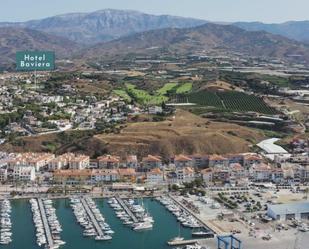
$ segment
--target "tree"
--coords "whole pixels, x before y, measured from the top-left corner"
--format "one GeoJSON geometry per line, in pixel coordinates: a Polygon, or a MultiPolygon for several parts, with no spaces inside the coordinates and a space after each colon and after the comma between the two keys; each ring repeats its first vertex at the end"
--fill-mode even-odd
{"type": "Polygon", "coordinates": [[[305,196],[305,198],[308,199],[309,192],[309,188],[307,188],[304,190],[305,196]]]}

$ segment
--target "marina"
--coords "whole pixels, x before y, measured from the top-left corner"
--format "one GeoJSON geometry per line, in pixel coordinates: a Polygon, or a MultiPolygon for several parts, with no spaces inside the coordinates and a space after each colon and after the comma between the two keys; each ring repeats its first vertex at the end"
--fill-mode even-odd
{"type": "MultiPolygon", "coordinates": [[[[110,249],[117,249],[129,246],[136,249],[156,249],[160,248],[165,249],[172,248],[165,243],[171,238],[176,236],[178,232],[175,228],[177,225],[177,221],[170,213],[166,211],[164,207],[154,200],[148,199],[143,200],[145,206],[155,221],[152,230],[145,230],[137,233],[132,229],[128,229],[116,215],[114,211],[107,202],[107,199],[92,199],[100,213],[104,214],[105,222],[108,222],[115,232],[112,240],[106,241],[98,241],[88,236],[83,236],[84,228],[76,222],[76,217],[71,207],[71,203],[70,199],[58,199],[53,201],[53,205],[56,210],[56,214],[62,226],[61,238],[67,243],[60,247],[66,249],[79,249],[88,248],[99,249],[105,246],[110,249]]],[[[12,200],[12,229],[13,235],[11,243],[2,247],[8,249],[22,249],[26,248],[37,249],[43,248],[36,243],[36,232],[34,224],[32,220],[32,214],[28,200],[12,200]]],[[[182,236],[186,239],[191,239],[191,229],[182,228],[182,236]]]]}

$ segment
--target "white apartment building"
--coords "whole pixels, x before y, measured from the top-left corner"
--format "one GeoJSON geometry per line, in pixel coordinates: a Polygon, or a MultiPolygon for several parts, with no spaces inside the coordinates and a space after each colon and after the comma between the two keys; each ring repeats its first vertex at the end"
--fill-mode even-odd
{"type": "Polygon", "coordinates": [[[15,167],[14,167],[12,175],[14,181],[18,181],[27,182],[34,181],[36,177],[35,170],[35,168],[31,166],[17,166],[15,167]]]}

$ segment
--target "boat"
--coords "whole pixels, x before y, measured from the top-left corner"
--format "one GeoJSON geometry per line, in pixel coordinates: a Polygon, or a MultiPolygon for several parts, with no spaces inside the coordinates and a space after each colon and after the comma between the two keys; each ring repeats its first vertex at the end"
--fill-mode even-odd
{"type": "Polygon", "coordinates": [[[135,231],[148,230],[153,228],[153,225],[151,223],[147,222],[140,222],[142,223],[137,223],[137,225],[132,229],[135,231]]]}
{"type": "Polygon", "coordinates": [[[200,230],[202,231],[193,231],[192,233],[192,237],[207,238],[213,238],[214,236],[214,234],[212,232],[208,231],[204,231],[200,230]]]}

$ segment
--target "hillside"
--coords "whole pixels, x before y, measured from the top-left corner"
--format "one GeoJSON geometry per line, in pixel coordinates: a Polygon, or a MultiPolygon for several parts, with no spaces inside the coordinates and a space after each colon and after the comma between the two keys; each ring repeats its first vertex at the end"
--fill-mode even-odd
{"type": "Polygon", "coordinates": [[[149,154],[159,154],[168,157],[180,153],[194,154],[197,153],[220,153],[218,154],[245,152],[249,150],[250,145],[255,142],[263,139],[263,135],[255,130],[232,124],[215,122],[210,121],[185,111],[181,110],[177,110],[175,117],[176,118],[161,122],[141,122],[129,124],[126,128],[122,130],[120,134],[100,135],[94,137],[101,141],[105,146],[107,151],[111,153],[122,154],[136,153],[137,155],[142,156],[149,154]]]}
{"type": "Polygon", "coordinates": [[[275,34],[281,35],[291,39],[297,40],[297,41],[309,43],[309,21],[289,21],[291,22],[287,22],[278,24],[267,24],[259,22],[239,22],[232,24],[234,25],[249,31],[264,31],[275,34]]]}
{"type": "Polygon", "coordinates": [[[32,137],[25,137],[11,143],[7,143],[0,145],[0,150],[22,152],[33,151],[37,152],[48,151],[59,153],[64,153],[68,151],[87,154],[91,156],[96,156],[106,153],[124,156],[131,153],[137,154],[140,157],[150,154],[160,154],[166,158],[179,153],[195,154],[200,153],[215,153],[222,154],[229,153],[248,152],[251,145],[264,139],[264,135],[259,131],[234,124],[215,122],[200,117],[183,110],[179,109],[174,117],[162,122],[142,122],[128,123],[126,127],[118,134],[102,134],[93,136],[92,132],[84,131],[66,132],[66,135],[56,134],[51,134],[32,137]]]}
{"type": "Polygon", "coordinates": [[[57,58],[63,58],[71,54],[80,47],[77,44],[64,38],[48,34],[38,31],[28,29],[7,27],[8,28],[0,28],[0,66],[11,66],[15,61],[15,55],[16,51],[21,50],[51,50],[56,52],[57,58]]]}
{"type": "Polygon", "coordinates": [[[237,27],[228,25],[207,24],[192,28],[177,29],[173,28],[149,31],[136,34],[106,43],[102,43],[84,51],[79,55],[84,58],[107,57],[118,55],[124,55],[129,53],[152,54],[157,54],[161,51],[179,54],[190,54],[201,51],[209,51],[214,49],[218,49],[229,52],[238,52],[252,56],[261,56],[284,59],[293,60],[294,57],[289,56],[298,54],[297,60],[300,64],[302,62],[309,63],[309,46],[303,44],[280,36],[271,34],[263,31],[252,32],[246,31],[237,27]]]}
{"type": "Polygon", "coordinates": [[[180,28],[197,26],[206,22],[204,21],[191,18],[187,18],[164,15],[158,15],[160,16],[146,14],[134,11],[106,9],[90,13],[74,13],[55,16],[39,20],[35,20],[18,23],[0,23],[0,26],[24,27],[45,32],[56,35],[65,37],[75,42],[87,44],[94,44],[99,42],[111,40],[131,34],[149,30],[171,27],[176,27],[180,28]]]}

